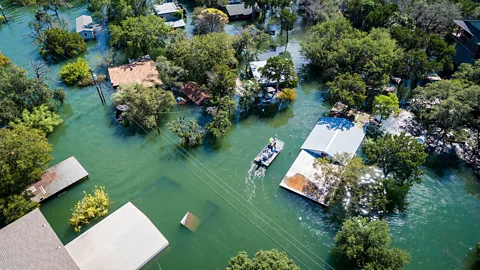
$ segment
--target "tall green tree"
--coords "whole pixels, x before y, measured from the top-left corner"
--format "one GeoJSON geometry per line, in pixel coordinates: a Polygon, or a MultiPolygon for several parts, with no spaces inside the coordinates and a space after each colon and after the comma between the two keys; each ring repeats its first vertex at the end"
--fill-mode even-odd
{"type": "Polygon", "coordinates": [[[424,150],[424,146],[415,138],[404,133],[398,135],[386,134],[383,138],[379,137],[376,141],[368,140],[366,141],[363,149],[366,156],[366,160],[368,164],[375,164],[381,168],[385,177],[390,177],[399,185],[411,185],[422,182],[421,176],[423,175],[423,171],[419,167],[426,161],[427,155],[424,150]]]}
{"type": "Polygon", "coordinates": [[[315,22],[319,22],[333,19],[341,14],[339,14],[340,5],[339,1],[331,0],[300,0],[298,10],[300,16],[306,21],[315,22]]]}
{"type": "Polygon", "coordinates": [[[387,119],[392,113],[396,115],[400,112],[399,103],[399,101],[397,95],[393,93],[388,93],[388,95],[380,95],[375,97],[374,100],[372,113],[376,115],[380,115],[383,120],[387,119]]]}
{"type": "MultiPolygon", "coordinates": [[[[256,29],[254,25],[249,25],[241,30],[240,35],[235,38],[233,46],[235,47],[236,54],[239,59],[243,55],[245,63],[249,63],[250,62],[257,58],[258,55],[261,51],[265,44],[268,44],[270,38],[266,32],[256,29]]],[[[249,65],[247,64],[245,66],[245,73],[249,73],[248,72],[249,65]]]]}
{"type": "Polygon", "coordinates": [[[350,20],[355,28],[365,31],[369,31],[373,28],[386,27],[388,20],[398,8],[397,4],[387,2],[383,0],[376,0],[372,1],[366,0],[349,0],[342,6],[342,12],[346,18],[350,20]]]}
{"type": "Polygon", "coordinates": [[[246,269],[253,270],[269,269],[284,270],[299,270],[300,268],[283,252],[274,249],[266,251],[261,250],[256,253],[254,258],[250,259],[245,251],[240,252],[235,256],[230,259],[227,266],[226,270],[242,270],[246,269]]]}
{"type": "Polygon", "coordinates": [[[212,71],[208,75],[207,84],[209,91],[213,98],[232,97],[235,92],[237,75],[231,68],[225,65],[215,66],[212,71]]]}
{"type": "Polygon", "coordinates": [[[297,75],[295,71],[294,65],[291,59],[282,58],[278,56],[268,58],[265,66],[260,68],[259,69],[261,76],[265,80],[276,84],[277,90],[280,84],[290,87],[296,86],[298,83],[298,79],[297,75]]]}
{"type": "Polygon", "coordinates": [[[166,89],[178,91],[180,87],[186,80],[188,76],[188,72],[180,66],[175,65],[172,61],[168,60],[165,56],[159,56],[156,60],[156,64],[159,74],[159,78],[161,79],[163,87],[166,87],[166,89]]]}
{"type": "Polygon", "coordinates": [[[191,120],[190,122],[186,122],[182,119],[178,119],[168,123],[170,130],[178,135],[180,139],[180,142],[182,145],[195,146],[202,144],[202,139],[204,132],[198,124],[196,120],[191,120]]]}
{"type": "Polygon", "coordinates": [[[243,89],[244,89],[243,93],[244,94],[240,96],[239,101],[239,106],[245,111],[251,108],[261,89],[260,85],[253,79],[249,79],[251,80],[244,81],[242,85],[243,89]]]}
{"type": "Polygon", "coordinates": [[[53,132],[54,128],[59,125],[63,122],[62,118],[57,114],[49,109],[48,106],[43,104],[41,106],[34,108],[32,114],[27,110],[23,111],[21,119],[17,118],[15,122],[11,122],[10,125],[14,127],[19,126],[25,126],[29,128],[33,128],[38,129],[42,131],[46,134],[53,132]]]}
{"type": "Polygon", "coordinates": [[[405,251],[401,249],[388,247],[392,240],[390,235],[390,231],[387,222],[377,220],[371,222],[368,218],[357,217],[345,220],[341,228],[334,238],[336,247],[339,253],[348,259],[355,262],[360,269],[385,269],[400,270],[404,268],[404,265],[409,264],[411,259],[409,254],[405,251]]]}
{"type": "Polygon", "coordinates": [[[110,45],[111,45],[124,50],[128,56],[134,58],[148,54],[152,49],[156,49],[164,46],[168,34],[173,28],[165,23],[164,19],[154,15],[149,16],[131,17],[121,21],[119,25],[111,25],[110,29],[111,33],[110,40],[110,45]]]}
{"type": "Polygon", "coordinates": [[[297,19],[297,14],[289,8],[285,8],[280,11],[280,17],[281,27],[282,31],[286,31],[286,38],[285,51],[286,51],[289,39],[289,31],[291,31],[292,30],[297,19]]]}
{"type": "Polygon", "coordinates": [[[40,46],[39,50],[41,55],[45,57],[53,57],[55,61],[62,61],[66,58],[72,58],[82,53],[86,52],[87,48],[84,39],[76,32],[72,33],[66,30],[55,28],[44,30],[44,36],[39,39],[40,46]]]}
{"type": "Polygon", "coordinates": [[[428,73],[433,71],[432,67],[432,63],[429,59],[425,51],[421,49],[417,50],[410,50],[406,52],[399,52],[396,59],[395,64],[393,68],[393,75],[400,78],[405,79],[410,79],[416,82],[428,73]]]}
{"type": "Polygon", "coordinates": [[[195,26],[194,33],[199,34],[206,34],[215,32],[218,33],[224,32],[224,27],[228,22],[228,16],[223,12],[217,9],[213,8],[205,8],[207,9],[199,8],[195,8],[192,17],[192,24],[195,26]]]}
{"type": "Polygon", "coordinates": [[[82,80],[91,76],[88,62],[83,58],[78,58],[76,62],[67,63],[63,65],[62,66],[59,72],[59,76],[61,80],[65,82],[68,85],[73,85],[80,82],[82,80]]]}
{"type": "Polygon", "coordinates": [[[19,195],[24,193],[27,187],[39,180],[41,176],[47,168],[48,163],[52,160],[50,154],[52,151],[52,147],[48,142],[43,132],[36,129],[31,129],[24,126],[20,126],[13,129],[0,129],[0,164],[0,198],[7,197],[13,195],[19,195]]]}
{"type": "Polygon", "coordinates": [[[40,204],[34,201],[32,201],[28,195],[12,195],[5,198],[0,198],[0,223],[5,225],[11,223],[16,220],[20,218],[33,210],[40,207],[40,204]]]}
{"type": "Polygon", "coordinates": [[[138,124],[143,126],[146,128],[153,128],[156,124],[156,117],[160,117],[160,114],[167,112],[176,104],[175,98],[171,92],[155,88],[149,88],[138,84],[133,85],[128,85],[122,86],[122,90],[117,92],[112,95],[112,101],[114,106],[121,105],[128,105],[128,110],[121,115],[124,119],[124,125],[138,124]]]}
{"type": "Polygon", "coordinates": [[[358,108],[362,107],[363,103],[365,102],[366,96],[366,85],[362,78],[359,74],[355,74],[351,75],[347,73],[336,76],[332,82],[327,82],[326,86],[328,90],[329,100],[333,103],[340,101],[346,105],[358,108]]]}
{"type": "Polygon", "coordinates": [[[109,21],[115,24],[119,24],[122,21],[130,17],[136,17],[145,16],[149,15],[151,8],[151,2],[143,0],[111,0],[107,8],[107,13],[109,21]]]}

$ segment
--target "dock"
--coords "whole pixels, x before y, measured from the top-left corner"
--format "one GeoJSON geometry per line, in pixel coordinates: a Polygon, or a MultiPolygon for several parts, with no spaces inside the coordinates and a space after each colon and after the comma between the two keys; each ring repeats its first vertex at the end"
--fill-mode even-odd
{"type": "Polygon", "coordinates": [[[130,202],[128,203],[73,240],[64,247],[81,270],[108,269],[139,269],[143,266],[163,250],[169,246],[169,242],[145,214],[140,211],[137,207],[130,202]]]}
{"type": "Polygon", "coordinates": [[[33,195],[32,200],[37,202],[41,202],[59,193],[67,188],[72,185],[88,177],[88,173],[77,160],[74,156],[69,158],[47,169],[39,181],[30,186],[27,190],[31,191],[33,195]]]}
{"type": "Polygon", "coordinates": [[[276,140],[276,149],[279,151],[275,153],[269,158],[265,161],[262,161],[262,157],[264,153],[268,151],[268,146],[269,144],[266,145],[255,158],[253,162],[261,164],[262,166],[269,167],[270,165],[274,160],[280,153],[283,150],[284,146],[284,142],[280,140],[276,140]]]}

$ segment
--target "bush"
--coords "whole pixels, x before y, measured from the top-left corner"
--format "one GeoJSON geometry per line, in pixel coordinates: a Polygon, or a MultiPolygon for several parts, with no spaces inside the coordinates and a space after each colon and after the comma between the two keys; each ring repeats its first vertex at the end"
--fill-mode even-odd
{"type": "Polygon", "coordinates": [[[179,136],[181,141],[181,144],[185,145],[194,146],[202,144],[202,139],[204,132],[198,124],[196,120],[192,120],[188,123],[181,119],[179,119],[168,123],[169,128],[179,136]]]}
{"type": "Polygon", "coordinates": [[[283,91],[278,94],[278,98],[289,102],[294,101],[297,97],[297,93],[295,88],[285,88],[283,91]]]}
{"type": "Polygon", "coordinates": [[[72,216],[70,220],[69,219],[69,224],[73,226],[76,232],[80,232],[82,225],[88,225],[90,219],[94,218],[95,219],[104,216],[108,214],[108,207],[110,203],[108,194],[105,190],[105,187],[95,187],[93,190],[94,195],[88,194],[84,191],[84,198],[76,204],[73,210],[72,216]]]}
{"type": "Polygon", "coordinates": [[[60,79],[66,83],[68,85],[72,85],[77,83],[82,82],[90,76],[88,61],[87,63],[84,58],[78,58],[76,62],[67,63],[61,67],[59,74],[60,79]]]}
{"type": "Polygon", "coordinates": [[[54,57],[57,61],[64,60],[67,58],[72,58],[82,53],[86,52],[87,48],[86,44],[83,38],[77,33],[72,33],[65,30],[56,28],[52,28],[44,31],[44,39],[40,40],[41,46],[39,50],[41,55],[45,57],[54,57]]]}
{"type": "Polygon", "coordinates": [[[23,125],[29,128],[35,128],[41,130],[47,134],[53,132],[54,128],[63,122],[62,118],[54,112],[50,111],[47,105],[43,105],[34,108],[33,112],[30,113],[26,108],[22,113],[22,119],[16,119],[14,123],[10,123],[11,126],[23,125]]]}

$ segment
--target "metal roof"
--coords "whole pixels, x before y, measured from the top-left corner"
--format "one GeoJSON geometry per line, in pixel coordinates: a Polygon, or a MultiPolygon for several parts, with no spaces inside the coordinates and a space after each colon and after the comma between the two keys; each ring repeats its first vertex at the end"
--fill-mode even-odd
{"type": "Polygon", "coordinates": [[[175,3],[171,2],[169,3],[165,3],[158,5],[154,5],[153,7],[157,15],[162,15],[178,12],[180,9],[175,3]]]}
{"type": "Polygon", "coordinates": [[[130,202],[129,202],[69,243],[65,246],[70,255],[82,270],[99,269],[105,270],[110,269],[114,270],[125,269],[139,269],[160,252],[169,245],[168,241],[148,218],[137,208],[130,202]]]}
{"type": "Polygon", "coordinates": [[[49,270],[80,269],[68,253],[63,245],[39,209],[36,209],[0,230],[0,269],[18,270],[23,269],[49,270]]]}
{"type": "Polygon", "coordinates": [[[249,7],[245,8],[245,6],[242,2],[241,4],[230,4],[225,6],[226,9],[229,16],[246,15],[251,15],[252,13],[252,7],[249,7]]]}
{"type": "Polygon", "coordinates": [[[344,118],[322,117],[317,123],[305,141],[301,148],[301,149],[316,152],[323,152],[333,156],[338,153],[339,154],[347,152],[352,158],[362,142],[365,135],[363,129],[344,118]]]}
{"type": "MultiPolygon", "coordinates": [[[[454,20],[455,23],[463,29],[472,35],[478,38],[480,38],[480,30],[468,20],[454,20]]],[[[480,22],[477,20],[472,20],[472,22],[480,22]]]]}
{"type": "Polygon", "coordinates": [[[158,74],[159,74],[154,61],[141,61],[114,67],[108,68],[108,72],[111,84],[115,88],[121,85],[128,84],[140,84],[147,87],[152,87],[156,85],[161,85],[162,81],[158,78],[158,74]]]}
{"type": "Polygon", "coordinates": [[[41,180],[35,183],[27,189],[32,192],[34,196],[32,199],[34,201],[39,202],[48,198],[63,190],[69,186],[87,177],[88,173],[76,159],[73,156],[47,169],[45,173],[42,175],[41,180]]]}
{"type": "Polygon", "coordinates": [[[76,31],[77,33],[81,32],[85,30],[93,31],[93,21],[91,16],[83,15],[76,18],[76,31]]]}
{"type": "Polygon", "coordinates": [[[176,21],[170,21],[165,23],[173,27],[174,28],[181,28],[186,26],[185,20],[181,19],[176,21]]]}

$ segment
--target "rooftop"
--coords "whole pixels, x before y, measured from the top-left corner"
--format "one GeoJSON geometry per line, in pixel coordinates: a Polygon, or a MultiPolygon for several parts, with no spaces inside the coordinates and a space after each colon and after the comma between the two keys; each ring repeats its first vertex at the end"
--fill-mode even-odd
{"type": "Polygon", "coordinates": [[[301,149],[318,153],[325,153],[333,157],[336,154],[340,154],[344,152],[348,153],[352,157],[354,156],[362,141],[365,135],[364,131],[362,128],[343,118],[321,117],[305,141],[301,148],[301,149]]]}
{"type": "Polygon", "coordinates": [[[186,26],[185,20],[181,19],[176,21],[170,21],[165,23],[173,27],[174,28],[181,28],[186,26]]]}
{"type": "Polygon", "coordinates": [[[39,209],[36,209],[0,230],[0,269],[29,269],[52,270],[62,270],[67,269],[71,270],[80,269],[65,249],[63,245],[39,209]]]}
{"type": "Polygon", "coordinates": [[[162,84],[162,81],[158,77],[158,71],[156,67],[155,62],[151,61],[142,61],[123,65],[118,67],[108,68],[109,77],[113,87],[115,88],[120,85],[129,84],[141,84],[145,86],[150,87],[162,84]]]}
{"type": "Polygon", "coordinates": [[[76,31],[77,33],[81,32],[86,29],[89,30],[93,31],[93,21],[91,16],[83,15],[76,18],[76,31]]]}
{"type": "Polygon", "coordinates": [[[82,234],[65,246],[67,251],[82,270],[99,269],[139,269],[169,245],[168,241],[149,219],[137,208],[130,202],[129,202],[116,211],[82,234]]]}
{"type": "Polygon", "coordinates": [[[204,89],[194,82],[187,82],[181,86],[181,92],[182,92],[193,102],[198,106],[202,105],[210,100],[210,97],[206,89],[204,89]]]}
{"type": "Polygon", "coordinates": [[[154,5],[153,7],[156,14],[157,15],[162,15],[177,12],[180,10],[176,3],[170,2],[169,3],[165,3],[158,5],[154,5]]]}
{"type": "Polygon", "coordinates": [[[251,7],[245,8],[244,4],[242,3],[238,4],[229,4],[225,6],[226,9],[229,16],[246,15],[251,15],[252,13],[252,9],[251,7]]]}
{"type": "Polygon", "coordinates": [[[76,159],[73,156],[47,169],[43,175],[42,174],[41,180],[35,183],[28,188],[34,195],[32,199],[37,202],[45,200],[63,190],[73,184],[87,177],[88,177],[88,173],[76,159]]]}

